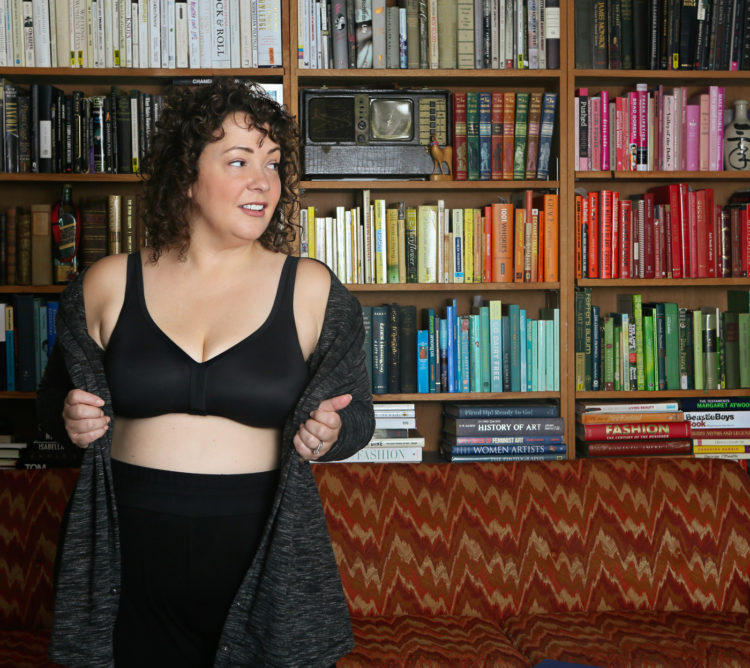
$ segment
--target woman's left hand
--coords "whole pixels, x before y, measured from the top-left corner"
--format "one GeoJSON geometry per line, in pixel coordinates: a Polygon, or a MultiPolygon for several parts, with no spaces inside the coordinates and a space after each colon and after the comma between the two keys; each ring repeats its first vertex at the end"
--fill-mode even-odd
{"type": "Polygon", "coordinates": [[[333,444],[337,441],[341,427],[341,420],[337,412],[349,405],[352,399],[350,393],[324,400],[317,409],[310,414],[310,418],[301,424],[293,439],[295,448],[302,459],[308,461],[317,459],[329,451],[333,444]]]}

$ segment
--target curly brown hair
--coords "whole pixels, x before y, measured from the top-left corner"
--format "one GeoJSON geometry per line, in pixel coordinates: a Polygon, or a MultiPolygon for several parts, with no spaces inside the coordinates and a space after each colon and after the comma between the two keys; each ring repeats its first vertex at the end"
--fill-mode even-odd
{"type": "Polygon", "coordinates": [[[173,86],[166,91],[162,112],[152,136],[150,151],[143,162],[141,174],[145,178],[142,214],[149,247],[155,262],[165,249],[176,248],[182,258],[190,245],[190,233],[187,214],[191,203],[188,193],[198,176],[198,160],[206,145],[221,139],[223,135],[222,125],[227,116],[239,112],[247,115],[252,125],[280,146],[279,174],[281,182],[280,200],[266,229],[259,239],[264,248],[289,254],[295,235],[294,221],[298,207],[299,159],[298,155],[299,133],[295,119],[252,81],[218,77],[209,84],[195,87],[173,86]]]}

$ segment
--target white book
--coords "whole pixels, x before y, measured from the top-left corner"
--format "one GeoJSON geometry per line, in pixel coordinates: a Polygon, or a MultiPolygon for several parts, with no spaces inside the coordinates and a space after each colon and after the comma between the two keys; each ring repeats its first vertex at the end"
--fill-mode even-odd
{"type": "Polygon", "coordinates": [[[669,401],[665,402],[642,402],[620,403],[603,403],[581,402],[576,402],[576,413],[642,413],[665,412],[675,412],[680,410],[679,403],[675,401],[669,401]]]}
{"type": "Polygon", "coordinates": [[[547,18],[546,0],[537,0],[539,9],[538,12],[539,38],[539,69],[547,69],[546,46],[546,42],[548,29],[547,18]]]}
{"type": "Polygon", "coordinates": [[[372,0],[372,65],[373,69],[386,69],[386,4],[385,0],[372,0]]]}
{"type": "Polygon", "coordinates": [[[336,270],[337,253],[336,252],[336,238],[334,232],[334,226],[333,217],[328,216],[324,218],[325,250],[325,261],[328,266],[335,274],[336,270]]]}
{"type": "Polygon", "coordinates": [[[230,53],[230,63],[232,68],[240,68],[240,9],[239,4],[240,0],[228,0],[229,10],[230,8],[229,17],[230,53]]]}
{"type": "Polygon", "coordinates": [[[498,66],[501,70],[506,68],[505,52],[506,30],[506,2],[509,0],[497,0],[498,9],[497,10],[498,18],[497,33],[498,55],[498,66]]]}
{"type": "Polygon", "coordinates": [[[175,4],[176,15],[175,24],[176,63],[176,68],[187,68],[189,65],[189,48],[188,13],[187,2],[178,0],[175,4]]]}
{"type": "Polygon", "coordinates": [[[506,69],[509,65],[515,68],[515,27],[514,23],[515,17],[515,4],[516,0],[505,0],[506,4],[505,21],[505,37],[506,69]]]}
{"type": "Polygon", "coordinates": [[[212,37],[211,66],[217,68],[229,68],[231,63],[230,58],[229,41],[227,30],[227,20],[226,3],[222,0],[213,0],[212,5],[212,14],[211,33],[212,37]]]}
{"type": "Polygon", "coordinates": [[[35,67],[51,67],[50,34],[49,7],[49,0],[33,0],[33,23],[35,54],[35,67]]]}
{"type": "Polygon", "coordinates": [[[416,417],[380,417],[376,415],[375,418],[375,429],[416,429],[416,417]]]}
{"type": "Polygon", "coordinates": [[[8,37],[12,37],[12,33],[8,30],[10,13],[8,7],[7,0],[0,0],[0,67],[5,67],[9,65],[8,55],[10,51],[8,48],[8,37]]]}
{"type": "Polygon", "coordinates": [[[23,19],[22,0],[11,0],[11,15],[10,19],[11,23],[12,63],[13,66],[24,66],[23,29],[23,19]]]}
{"type": "Polygon", "coordinates": [[[317,27],[318,23],[318,3],[314,0],[310,0],[310,10],[307,17],[308,25],[307,31],[308,37],[309,65],[310,69],[315,69],[319,68],[318,53],[318,31],[317,27]]]}
{"type": "MultiPolygon", "coordinates": [[[[298,0],[298,11],[297,15],[298,27],[298,67],[306,69],[310,67],[310,39],[309,35],[310,17],[310,4],[311,0],[298,0]]],[[[253,12],[257,17],[257,10],[253,12]]]]}
{"type": "Polygon", "coordinates": [[[258,37],[257,41],[258,55],[256,63],[258,67],[279,67],[283,64],[281,48],[281,5],[280,0],[260,0],[256,3],[257,9],[258,37]]]}
{"type": "Polygon", "coordinates": [[[342,283],[347,283],[346,272],[346,258],[347,254],[346,235],[345,206],[336,206],[335,228],[336,238],[336,256],[337,276],[342,283]]]}
{"type": "Polygon", "coordinates": [[[112,39],[113,63],[114,67],[125,67],[126,60],[125,51],[126,47],[125,32],[125,23],[124,0],[112,0],[112,16],[111,20],[112,30],[112,39]]]}
{"type": "Polygon", "coordinates": [[[132,66],[134,68],[140,68],[140,16],[138,0],[131,0],[130,5],[130,34],[131,46],[130,51],[132,66]]]}
{"type": "Polygon", "coordinates": [[[382,412],[388,412],[397,411],[401,414],[407,413],[411,415],[415,414],[416,403],[410,402],[396,402],[392,403],[378,402],[373,405],[373,409],[375,413],[382,412]]]}
{"type": "Polygon", "coordinates": [[[366,446],[347,459],[327,462],[318,460],[311,460],[311,463],[318,464],[353,463],[418,463],[422,461],[422,447],[374,447],[366,446]]]}
{"type": "Polygon", "coordinates": [[[485,0],[471,0],[473,3],[473,12],[474,22],[473,26],[474,32],[474,45],[473,60],[475,69],[481,69],[484,67],[483,52],[483,12],[485,0]]]}
{"type": "Polygon", "coordinates": [[[148,0],[149,42],[149,62],[151,68],[161,68],[161,50],[162,46],[161,37],[161,12],[159,0],[148,0]]]}
{"type": "Polygon", "coordinates": [[[492,0],[490,3],[490,67],[493,69],[499,69],[500,65],[499,36],[499,6],[497,0],[492,0]]]}
{"type": "Polygon", "coordinates": [[[516,69],[524,69],[528,67],[527,52],[527,27],[525,19],[526,14],[524,6],[527,0],[515,0],[515,33],[514,37],[515,47],[514,56],[515,60],[514,65],[516,69]]]}
{"type": "Polygon", "coordinates": [[[527,45],[528,67],[531,69],[539,69],[539,17],[538,13],[539,5],[539,0],[528,0],[527,13],[527,45]]]}
{"type": "Polygon", "coordinates": [[[170,23],[169,18],[169,4],[168,0],[160,0],[160,39],[161,43],[160,62],[160,67],[164,69],[168,68],[169,58],[169,27],[170,23]]]}
{"type": "Polygon", "coordinates": [[[690,423],[692,429],[739,428],[750,428],[750,410],[746,411],[716,411],[709,410],[705,411],[686,411],[683,418],[690,423]]]}
{"type": "Polygon", "coordinates": [[[195,69],[200,68],[200,48],[199,25],[199,0],[188,0],[187,6],[188,8],[188,57],[189,67],[195,69]]]}
{"type": "Polygon", "coordinates": [[[324,217],[316,217],[314,222],[315,228],[315,253],[314,257],[322,262],[326,261],[327,246],[326,239],[326,226],[324,217]]]}
{"type": "Polygon", "coordinates": [[[258,21],[257,2],[253,1],[252,3],[251,18],[251,35],[253,54],[253,67],[258,67],[258,21]]]}
{"type": "Polygon", "coordinates": [[[198,13],[199,35],[200,57],[200,67],[205,69],[211,67],[211,55],[212,51],[211,40],[212,33],[211,28],[212,23],[211,18],[211,4],[214,0],[198,0],[198,13]]]}
{"type": "Polygon", "coordinates": [[[33,16],[33,4],[32,0],[23,0],[22,5],[23,37],[24,67],[35,67],[35,48],[34,39],[33,16]]]}
{"type": "Polygon", "coordinates": [[[50,57],[51,67],[58,68],[57,36],[57,6],[54,0],[48,4],[49,20],[50,57]]]}
{"type": "Polygon", "coordinates": [[[150,68],[150,63],[149,50],[150,46],[149,23],[149,11],[148,0],[138,0],[138,43],[139,53],[138,60],[140,68],[150,68]]]}
{"type": "MultiPolygon", "coordinates": [[[[104,67],[110,68],[114,66],[113,28],[112,22],[113,12],[113,3],[119,0],[103,0],[102,11],[102,23],[104,30],[104,67]]],[[[75,2],[75,0],[70,1],[75,2]]]]}
{"type": "Polygon", "coordinates": [[[93,35],[93,66],[97,68],[101,68],[105,67],[104,30],[104,5],[103,0],[96,0],[92,5],[93,35]]]}
{"type": "Polygon", "coordinates": [[[430,69],[437,69],[439,66],[439,49],[438,26],[438,0],[427,0],[428,18],[427,16],[428,44],[428,64],[430,69]]]}
{"type": "Polygon", "coordinates": [[[319,35],[320,55],[320,61],[322,69],[327,69],[331,67],[331,28],[329,24],[328,2],[325,0],[320,0],[319,4],[320,10],[319,17],[320,37],[319,35]]]}
{"type": "Polygon", "coordinates": [[[318,70],[324,67],[323,62],[323,48],[321,30],[322,23],[321,8],[321,0],[316,0],[315,3],[314,19],[315,19],[314,25],[315,35],[315,48],[316,66],[318,70]]]}
{"type": "Polygon", "coordinates": [[[90,68],[94,68],[94,9],[93,7],[95,0],[86,0],[85,7],[85,38],[86,42],[84,67],[90,68]]]}
{"type": "Polygon", "coordinates": [[[166,48],[167,62],[167,68],[172,69],[176,68],[176,15],[175,0],[166,0],[167,38],[166,48]]]}
{"type": "Polygon", "coordinates": [[[121,65],[129,68],[133,68],[133,45],[132,22],[132,4],[131,0],[124,0],[121,9],[121,25],[124,27],[121,31],[121,59],[123,56],[122,52],[124,49],[124,64],[121,60],[121,65]]]}
{"type": "Polygon", "coordinates": [[[240,52],[240,67],[245,68],[250,68],[254,67],[253,55],[252,32],[252,18],[253,10],[251,0],[239,0],[239,7],[240,11],[239,20],[240,52]]]}
{"type": "Polygon", "coordinates": [[[309,257],[309,226],[308,211],[306,207],[302,207],[299,214],[300,218],[300,257],[309,257]]]}
{"type": "Polygon", "coordinates": [[[140,145],[139,138],[140,134],[139,125],[139,111],[138,96],[136,95],[130,97],[131,119],[131,133],[132,167],[133,173],[137,173],[140,169],[140,145]]]}

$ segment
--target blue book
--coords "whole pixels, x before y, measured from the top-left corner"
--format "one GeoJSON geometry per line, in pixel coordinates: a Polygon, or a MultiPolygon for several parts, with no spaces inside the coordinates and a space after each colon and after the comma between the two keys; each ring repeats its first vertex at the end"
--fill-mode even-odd
{"type": "Polygon", "coordinates": [[[502,346],[502,375],[503,391],[511,391],[511,344],[510,319],[508,315],[504,313],[501,322],[501,326],[502,336],[501,340],[502,346]]]}
{"type": "Polygon", "coordinates": [[[431,308],[426,310],[426,327],[428,334],[428,363],[429,385],[429,392],[436,392],[439,378],[436,372],[437,367],[436,363],[437,355],[436,328],[435,330],[435,310],[431,308]]]}
{"type": "Polygon", "coordinates": [[[545,366],[547,371],[546,382],[546,387],[548,391],[554,391],[554,370],[555,348],[555,338],[554,327],[555,323],[551,320],[545,321],[546,339],[546,359],[545,366]]]}
{"type": "Polygon", "coordinates": [[[537,331],[538,343],[537,347],[538,353],[537,367],[538,377],[538,391],[545,391],[547,386],[547,370],[546,366],[547,348],[547,343],[544,320],[539,320],[537,323],[537,331]]]}
{"type": "Polygon", "coordinates": [[[481,321],[479,315],[472,314],[468,316],[469,322],[469,336],[470,378],[470,392],[481,392],[481,371],[482,367],[481,358],[481,321]]]}
{"type": "Polygon", "coordinates": [[[526,391],[535,391],[535,381],[538,382],[533,349],[533,330],[535,329],[537,321],[532,319],[527,320],[526,335],[527,382],[526,385],[526,391]]]}
{"type": "Polygon", "coordinates": [[[502,380],[502,325],[501,304],[501,300],[491,300],[489,308],[490,320],[490,391],[494,393],[498,393],[503,391],[502,380]]]}
{"type": "Polygon", "coordinates": [[[523,392],[527,391],[527,374],[526,333],[527,329],[526,324],[526,310],[522,308],[519,311],[519,353],[520,375],[520,384],[519,391],[523,392]]]}
{"type": "Polygon", "coordinates": [[[417,393],[430,393],[429,355],[429,330],[417,330],[417,393]]]}
{"type": "Polygon", "coordinates": [[[56,339],[56,318],[59,306],[59,302],[55,300],[47,301],[47,333],[48,351],[51,352],[51,351],[56,339]]]}
{"type": "Polygon", "coordinates": [[[456,392],[456,374],[455,357],[456,353],[455,334],[455,319],[454,308],[451,304],[446,307],[446,347],[447,389],[448,392],[456,392]]]}
{"type": "Polygon", "coordinates": [[[488,306],[482,306],[479,313],[481,329],[481,341],[480,345],[481,355],[481,392],[491,392],[490,371],[491,366],[490,357],[490,312],[488,306]]]}
{"type": "Polygon", "coordinates": [[[551,153],[555,122],[555,116],[557,101],[557,93],[553,92],[545,92],[542,99],[542,109],[540,121],[540,132],[538,148],[537,167],[537,180],[545,180],[549,179],[549,173],[551,153]]]}
{"type": "Polygon", "coordinates": [[[456,320],[459,322],[460,370],[460,392],[471,392],[470,380],[471,376],[470,363],[470,347],[469,324],[469,316],[462,316],[456,320]]]}
{"type": "Polygon", "coordinates": [[[519,329],[520,313],[520,306],[516,304],[503,305],[504,314],[508,317],[509,328],[510,378],[510,391],[517,392],[521,392],[520,327],[519,329]]]}
{"type": "Polygon", "coordinates": [[[6,303],[5,308],[5,330],[6,374],[6,391],[15,391],[16,387],[15,378],[15,335],[14,314],[12,305],[6,303]]]}
{"type": "Polygon", "coordinates": [[[439,319],[439,329],[438,327],[439,337],[440,389],[441,392],[450,391],[448,381],[448,330],[446,317],[439,319]]]}

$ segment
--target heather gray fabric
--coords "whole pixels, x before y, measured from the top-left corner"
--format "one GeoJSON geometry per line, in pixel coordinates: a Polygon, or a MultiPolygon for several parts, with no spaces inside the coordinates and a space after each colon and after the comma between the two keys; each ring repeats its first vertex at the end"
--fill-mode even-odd
{"type": "MultiPolygon", "coordinates": [[[[331,273],[331,286],[321,338],[309,361],[311,380],[283,429],[280,483],[259,550],[242,584],[226,620],[215,662],[216,667],[263,666],[329,666],[354,647],[350,620],[318,492],[309,464],[301,460],[292,446],[292,438],[301,422],[326,398],[351,392],[354,401],[339,413],[343,422],[339,440],[323,459],[340,459],[352,455],[369,441],[374,428],[371,391],[364,365],[362,314],[358,300],[331,273]]],[[[69,520],[61,548],[49,658],[73,668],[113,665],[112,635],[119,601],[120,567],[118,529],[109,456],[111,440],[109,432],[86,449],[79,479],[69,507],[69,520]]],[[[106,413],[112,417],[111,402],[102,364],[102,350],[87,333],[81,277],[67,287],[62,296],[57,321],[57,338],[72,385],[104,398],[106,413]]],[[[64,372],[51,379],[55,369],[48,368],[38,401],[41,423],[59,424],[60,398],[67,390],[64,372]]]]}

